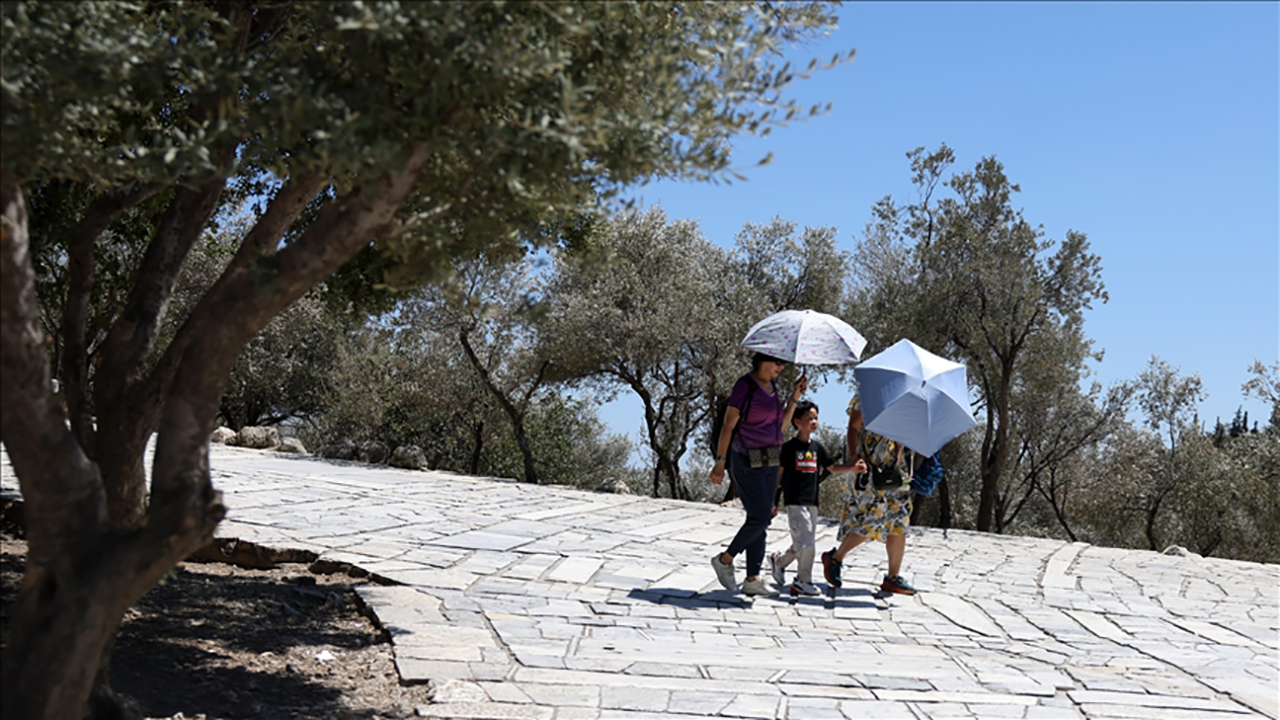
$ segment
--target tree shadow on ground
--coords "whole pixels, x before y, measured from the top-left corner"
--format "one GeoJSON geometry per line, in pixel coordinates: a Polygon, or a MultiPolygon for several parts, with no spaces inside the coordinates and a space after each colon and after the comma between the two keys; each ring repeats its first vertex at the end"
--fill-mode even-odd
{"type": "Polygon", "coordinates": [[[186,645],[155,639],[134,650],[138,654],[147,656],[145,664],[134,657],[134,652],[118,653],[112,664],[112,686],[137,701],[147,717],[171,718],[181,712],[186,718],[203,713],[213,717],[261,717],[284,718],[340,717],[374,717],[375,711],[361,713],[347,709],[341,702],[342,693],[295,672],[270,670],[260,671],[217,665],[223,656],[196,651],[186,645]]]}
{"type": "Polygon", "coordinates": [[[136,699],[149,718],[204,713],[221,717],[371,717],[375,712],[361,713],[343,703],[343,693],[326,676],[353,670],[316,659],[322,651],[333,657],[351,655],[385,640],[369,626],[339,622],[353,612],[354,593],[348,585],[316,586],[313,577],[219,575],[179,568],[131,609],[122,628],[112,658],[111,678],[114,689],[136,699]]]}
{"type": "Polygon", "coordinates": [[[279,651],[291,645],[310,646],[325,645],[348,649],[365,647],[383,639],[368,633],[337,629],[328,621],[351,607],[353,587],[345,584],[319,586],[303,567],[281,570],[285,578],[206,574],[196,565],[178,568],[138,602],[126,627],[140,634],[164,631],[167,639],[198,638],[223,641],[233,647],[250,652],[279,651]],[[282,634],[281,624],[289,629],[282,634]]]}
{"type": "MultiPolygon", "coordinates": [[[[216,563],[182,565],[126,613],[111,660],[110,673],[112,689],[135,700],[143,715],[152,718],[241,718],[361,720],[367,718],[407,717],[427,699],[420,688],[400,686],[387,637],[363,613],[357,594],[344,576],[312,576],[303,565],[290,564],[271,570],[249,570],[216,563]]],[[[0,639],[7,636],[12,608],[25,568],[26,544],[12,532],[0,533],[5,548],[0,553],[0,639]]]]}

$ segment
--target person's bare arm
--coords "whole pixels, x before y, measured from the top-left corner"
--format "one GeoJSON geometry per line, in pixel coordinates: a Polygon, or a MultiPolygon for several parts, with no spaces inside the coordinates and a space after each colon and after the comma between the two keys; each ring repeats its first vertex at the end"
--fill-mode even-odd
{"type": "Polygon", "coordinates": [[[726,458],[732,438],[734,429],[739,421],[740,417],[740,409],[729,405],[725,412],[724,423],[716,447],[716,459],[709,476],[712,483],[717,486],[722,483],[725,472],[726,458]]]}
{"type": "Polygon", "coordinates": [[[801,375],[795,382],[790,398],[785,410],[781,423],[782,428],[790,427],[796,405],[799,399],[807,389],[807,376],[801,375]]]}
{"type": "Polygon", "coordinates": [[[861,436],[863,415],[859,409],[851,409],[849,413],[849,418],[846,435],[846,445],[847,457],[851,460],[859,460],[859,441],[861,436]]]}
{"type": "Polygon", "coordinates": [[[854,463],[842,465],[832,465],[827,468],[827,471],[833,474],[847,473],[852,472],[858,474],[863,474],[867,472],[867,467],[864,461],[860,459],[854,463]]]}

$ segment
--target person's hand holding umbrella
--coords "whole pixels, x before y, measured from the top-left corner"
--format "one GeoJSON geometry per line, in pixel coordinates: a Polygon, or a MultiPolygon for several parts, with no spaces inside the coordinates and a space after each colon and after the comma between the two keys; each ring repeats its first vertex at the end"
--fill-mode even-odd
{"type": "MultiPolygon", "coordinates": [[[[807,389],[807,377],[805,374],[801,374],[794,383],[791,399],[793,403],[799,401],[807,389]]],[[[784,420],[784,428],[789,424],[789,419],[784,420]]]]}

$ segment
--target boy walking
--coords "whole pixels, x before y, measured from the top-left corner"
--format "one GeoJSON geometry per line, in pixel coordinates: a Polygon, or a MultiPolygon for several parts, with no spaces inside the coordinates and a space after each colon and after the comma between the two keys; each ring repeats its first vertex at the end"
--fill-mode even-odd
{"type": "Polygon", "coordinates": [[[837,466],[821,443],[813,436],[818,428],[818,408],[813,402],[801,401],[796,406],[792,419],[798,435],[782,445],[779,480],[785,502],[792,541],[790,548],[782,554],[772,553],[769,558],[773,578],[779,590],[785,586],[785,569],[794,561],[798,563],[795,578],[789,589],[792,595],[817,596],[821,591],[812,583],[812,569],[815,557],[816,527],[818,516],[818,487],[825,473],[864,472],[858,469],[859,465],[837,466]]]}

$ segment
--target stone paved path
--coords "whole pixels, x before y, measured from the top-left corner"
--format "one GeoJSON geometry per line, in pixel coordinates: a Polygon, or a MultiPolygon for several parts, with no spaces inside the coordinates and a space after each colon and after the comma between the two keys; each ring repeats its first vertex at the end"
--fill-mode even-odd
{"type": "MultiPolygon", "coordinates": [[[[1280,716],[1280,566],[1102,548],[1086,544],[931,529],[912,531],[904,574],[921,592],[915,598],[877,593],[885,561],[881,544],[857,549],[846,561],[845,587],[832,597],[747,599],[717,585],[708,560],[738,529],[741,511],[717,506],[602,494],[436,472],[415,472],[214,446],[211,466],[230,512],[218,536],[317,553],[323,560],[356,566],[394,584],[365,586],[359,593],[391,635],[402,680],[438,684],[437,703],[421,710],[434,718],[1090,718],[1229,719],[1280,716]]],[[[774,525],[770,549],[788,545],[786,530],[774,525]]],[[[834,525],[820,530],[819,549],[834,543],[834,525]]],[[[4,485],[12,493],[15,478],[5,462],[4,485]]]]}

